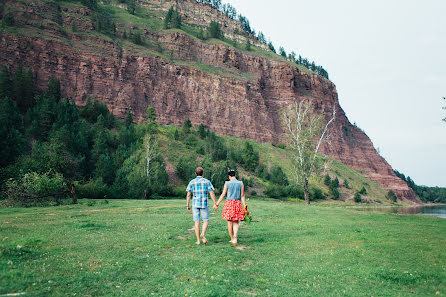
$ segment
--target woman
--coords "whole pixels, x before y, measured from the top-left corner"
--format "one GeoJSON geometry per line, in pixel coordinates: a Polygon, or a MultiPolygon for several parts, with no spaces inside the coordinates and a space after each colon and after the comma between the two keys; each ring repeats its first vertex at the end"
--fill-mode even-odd
{"type": "Polygon", "coordinates": [[[245,199],[244,188],[243,182],[237,180],[235,176],[235,170],[228,170],[229,181],[225,182],[224,188],[222,193],[214,207],[215,210],[218,209],[220,203],[226,196],[226,200],[223,207],[222,218],[227,220],[228,227],[228,231],[231,238],[230,243],[235,246],[237,245],[237,238],[239,227],[239,221],[244,219],[244,213],[243,209],[246,203],[245,199]]]}

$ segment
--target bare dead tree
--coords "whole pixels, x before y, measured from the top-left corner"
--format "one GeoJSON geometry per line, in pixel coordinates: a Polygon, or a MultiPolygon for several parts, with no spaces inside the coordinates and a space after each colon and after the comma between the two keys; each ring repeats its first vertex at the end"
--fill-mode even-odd
{"type": "MultiPolygon", "coordinates": [[[[446,122],[446,117],[442,119],[442,120],[446,122]]],[[[441,109],[446,110],[446,106],[441,109]]],[[[446,97],[443,97],[443,100],[446,100],[446,97]]]]}
{"type": "Polygon", "coordinates": [[[310,100],[305,99],[299,102],[296,101],[287,108],[283,113],[284,123],[289,139],[289,145],[293,152],[293,158],[295,178],[297,183],[302,185],[304,189],[305,202],[308,206],[310,204],[309,193],[309,178],[315,175],[318,176],[323,171],[327,164],[325,156],[319,154],[319,150],[322,144],[329,139],[328,126],[335,120],[336,114],[336,108],[334,105],[332,115],[328,121],[324,126],[325,116],[324,112],[319,114],[314,112],[314,106],[310,100]]]}

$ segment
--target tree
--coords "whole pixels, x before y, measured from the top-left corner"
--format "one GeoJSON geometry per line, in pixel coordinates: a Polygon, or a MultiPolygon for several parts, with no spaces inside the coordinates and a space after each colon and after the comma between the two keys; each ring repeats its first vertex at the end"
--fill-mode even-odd
{"type": "Polygon", "coordinates": [[[293,155],[293,162],[295,166],[295,174],[296,182],[304,186],[304,193],[306,204],[310,205],[309,188],[309,179],[313,176],[317,176],[322,172],[325,159],[319,152],[320,147],[323,142],[327,141],[328,137],[328,127],[335,120],[336,110],[334,106],[332,114],[324,127],[323,123],[325,118],[325,113],[318,114],[314,112],[314,107],[311,101],[304,99],[298,103],[297,101],[288,107],[283,114],[284,118],[284,124],[289,136],[290,147],[293,155]]]}
{"type": "Polygon", "coordinates": [[[241,158],[242,158],[241,162],[247,170],[251,171],[255,170],[259,163],[259,156],[258,152],[256,152],[251,144],[247,141],[245,141],[244,145],[241,152],[241,158]]]}
{"type": "Polygon", "coordinates": [[[222,39],[223,37],[223,33],[221,29],[219,24],[215,21],[211,21],[211,22],[208,28],[208,31],[210,38],[222,39]]]}
{"type": "Polygon", "coordinates": [[[330,186],[332,181],[331,180],[331,176],[330,178],[329,174],[326,174],[324,178],[324,184],[329,187],[330,186]]]}
{"type": "Polygon", "coordinates": [[[245,47],[247,51],[251,51],[251,43],[249,39],[250,38],[247,38],[246,45],[245,47]]]}
{"type": "Polygon", "coordinates": [[[397,202],[397,197],[393,191],[391,190],[387,193],[386,197],[388,197],[386,198],[393,202],[397,202]]]}
{"type": "MultiPolygon", "coordinates": [[[[443,117],[443,121],[445,121],[446,123],[446,116],[444,119],[443,117]]],[[[446,110],[446,106],[442,108],[444,109],[445,110],[446,110]]],[[[443,97],[444,100],[446,100],[446,97],[443,97]]]]}
{"type": "Polygon", "coordinates": [[[183,127],[183,131],[186,135],[187,134],[189,133],[191,128],[192,128],[192,126],[191,122],[189,118],[187,118],[184,122],[183,127]]]}
{"type": "Polygon", "coordinates": [[[136,10],[136,5],[135,0],[129,0],[127,4],[127,9],[130,14],[134,15],[136,10]]]}
{"type": "Polygon", "coordinates": [[[13,91],[12,90],[12,81],[7,67],[3,66],[1,71],[0,74],[0,100],[6,97],[10,98],[10,99],[14,98],[12,96],[13,91]]]}
{"type": "Polygon", "coordinates": [[[146,116],[145,118],[147,123],[148,131],[151,134],[155,134],[156,132],[157,126],[156,119],[156,115],[155,108],[152,106],[150,104],[147,108],[146,112],[146,116]]]}
{"type": "Polygon", "coordinates": [[[165,29],[174,28],[181,28],[182,22],[181,16],[179,15],[178,11],[173,8],[173,5],[168,11],[164,19],[164,27],[165,29]]]}
{"type": "Polygon", "coordinates": [[[288,184],[288,181],[287,177],[280,166],[274,166],[271,170],[271,176],[270,181],[278,185],[285,186],[289,185],[288,184]]]}
{"type": "Polygon", "coordinates": [[[259,31],[257,37],[258,41],[264,44],[268,43],[267,42],[264,34],[262,33],[264,32],[259,31]]]}
{"type": "Polygon", "coordinates": [[[358,192],[362,195],[367,195],[367,191],[364,186],[363,186],[361,190],[358,192]]]}
{"type": "Polygon", "coordinates": [[[280,46],[279,50],[279,54],[284,57],[286,58],[287,56],[285,49],[281,46],[280,46]]]}
{"type": "Polygon", "coordinates": [[[354,201],[357,203],[361,203],[362,201],[362,199],[360,193],[356,192],[354,196],[354,201]]]}
{"type": "Polygon", "coordinates": [[[96,10],[97,8],[97,0],[81,0],[81,3],[86,6],[93,10],[96,10]]]}
{"type": "Polygon", "coordinates": [[[276,53],[275,47],[273,45],[271,41],[268,43],[268,45],[269,49],[273,52],[276,53]]]}
{"type": "Polygon", "coordinates": [[[199,135],[201,139],[204,139],[205,138],[207,133],[206,132],[205,126],[202,124],[200,124],[198,130],[199,135]]]}
{"type": "Polygon", "coordinates": [[[21,118],[15,103],[7,97],[0,99],[0,165],[1,167],[5,166],[14,162],[16,158],[20,155],[23,142],[21,133],[19,132],[21,124],[21,118]]]}
{"type": "Polygon", "coordinates": [[[53,98],[57,103],[59,101],[61,97],[61,93],[60,82],[59,80],[53,77],[50,77],[48,84],[47,92],[46,93],[49,98],[53,98]]]}

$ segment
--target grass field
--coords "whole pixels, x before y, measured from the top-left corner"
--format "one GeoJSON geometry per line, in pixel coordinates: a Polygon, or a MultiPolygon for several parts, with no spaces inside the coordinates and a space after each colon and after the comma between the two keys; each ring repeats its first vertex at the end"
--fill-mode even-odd
{"type": "Polygon", "coordinates": [[[191,216],[185,209],[185,200],[111,200],[106,204],[100,200],[81,200],[81,205],[22,209],[18,208],[0,209],[0,295],[15,293],[36,296],[435,296],[444,296],[446,292],[446,220],[429,216],[399,215],[360,212],[353,210],[313,205],[309,207],[296,203],[259,200],[249,201],[255,221],[249,225],[242,225],[237,249],[229,245],[225,222],[220,218],[221,210],[212,214],[208,235],[209,245],[195,246],[193,233],[190,229],[193,225],[191,216]]]}

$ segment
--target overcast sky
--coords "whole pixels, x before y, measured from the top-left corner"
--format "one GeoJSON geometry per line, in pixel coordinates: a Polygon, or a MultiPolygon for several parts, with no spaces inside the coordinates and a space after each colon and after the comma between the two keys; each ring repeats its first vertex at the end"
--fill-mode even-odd
{"type": "Polygon", "coordinates": [[[324,67],[328,72],[331,80],[336,84],[340,103],[351,122],[362,128],[392,167],[412,177],[417,184],[446,187],[446,123],[441,121],[446,114],[442,109],[446,104],[442,98],[446,93],[446,0],[375,0],[371,1],[345,0],[332,1],[328,0],[228,0],[236,9],[250,20],[251,25],[257,32],[261,31],[271,39],[277,50],[281,45],[289,52],[294,51],[324,67]]]}

